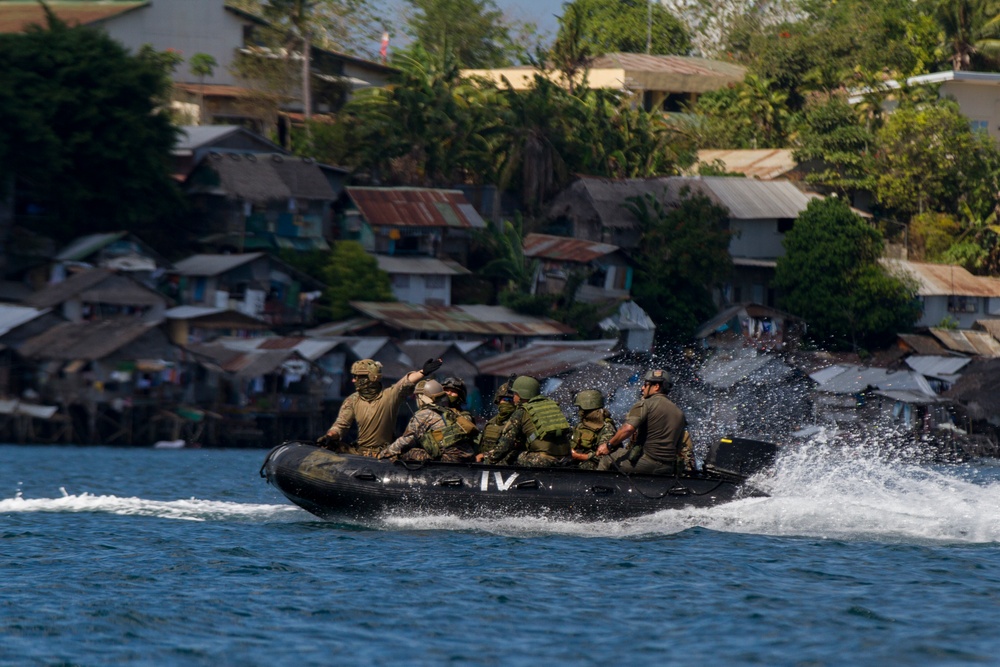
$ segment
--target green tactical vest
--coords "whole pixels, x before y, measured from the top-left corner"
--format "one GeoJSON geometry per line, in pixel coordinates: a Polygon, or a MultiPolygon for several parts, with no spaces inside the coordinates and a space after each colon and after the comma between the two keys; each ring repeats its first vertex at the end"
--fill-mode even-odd
{"type": "Polygon", "coordinates": [[[569,453],[571,428],[565,416],[557,404],[547,397],[537,396],[522,404],[531,420],[535,432],[528,436],[526,447],[529,452],[542,452],[554,456],[564,456],[569,453]]]}
{"type": "Polygon", "coordinates": [[[590,451],[594,449],[593,442],[596,438],[597,432],[585,427],[578,426],[573,433],[572,448],[581,452],[590,451]]]}
{"type": "Polygon", "coordinates": [[[478,430],[473,421],[466,416],[451,408],[440,408],[432,405],[429,409],[440,414],[444,419],[446,425],[443,429],[424,432],[419,445],[433,458],[439,458],[444,450],[467,443],[473,444],[478,430]]]}
{"type": "Polygon", "coordinates": [[[492,450],[496,445],[503,428],[503,423],[496,422],[491,419],[484,427],[483,429],[479,447],[479,452],[487,452],[492,450]]]}

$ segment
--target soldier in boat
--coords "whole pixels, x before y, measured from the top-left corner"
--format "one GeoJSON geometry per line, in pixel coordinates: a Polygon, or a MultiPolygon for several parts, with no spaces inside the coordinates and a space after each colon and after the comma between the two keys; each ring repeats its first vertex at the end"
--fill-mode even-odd
{"type": "MultiPolygon", "coordinates": [[[[494,396],[494,403],[497,407],[497,414],[490,418],[483,427],[478,445],[477,461],[483,461],[487,452],[492,451],[496,446],[504,426],[514,411],[513,394],[510,389],[513,379],[500,385],[494,396]]],[[[498,463],[507,463],[510,461],[501,461],[498,463]]]]}
{"type": "Polygon", "coordinates": [[[441,367],[442,359],[428,359],[420,371],[411,371],[389,388],[382,388],[382,365],[370,358],[352,363],[351,372],[356,391],[345,399],[335,421],[324,435],[318,439],[317,444],[339,452],[375,456],[379,450],[393,440],[393,432],[399,409],[417,382],[431,375],[441,367]],[[353,423],[357,423],[357,442],[351,447],[341,440],[353,423]]]}
{"type": "Polygon", "coordinates": [[[571,438],[571,456],[581,469],[595,469],[608,470],[611,465],[610,455],[598,456],[597,451],[600,446],[607,444],[616,432],[616,426],[610,414],[605,408],[604,397],[598,389],[588,389],[579,392],[574,398],[573,404],[578,408],[578,422],[573,431],[571,438]]]}
{"type": "Polygon", "coordinates": [[[450,407],[450,398],[441,383],[433,379],[424,381],[421,390],[415,397],[420,408],[410,420],[403,434],[377,454],[379,458],[399,457],[408,461],[438,460],[452,462],[471,462],[475,456],[475,444],[479,434],[474,422],[468,415],[450,407]]]}
{"type": "Polygon", "coordinates": [[[514,380],[511,386],[515,409],[503,429],[495,447],[484,453],[483,460],[487,463],[495,464],[503,462],[512,454],[517,454],[516,464],[525,466],[546,467],[565,464],[569,461],[571,428],[558,404],[550,398],[541,395],[539,381],[531,376],[520,376],[514,380]]]}
{"type": "Polygon", "coordinates": [[[614,468],[627,473],[674,475],[685,470],[684,442],[686,431],[686,419],[682,410],[666,397],[673,385],[667,370],[655,369],[646,372],[641,390],[642,398],[632,406],[625,421],[607,444],[598,448],[597,452],[599,456],[611,454],[614,468]],[[634,446],[628,449],[617,450],[630,437],[634,446]]]}

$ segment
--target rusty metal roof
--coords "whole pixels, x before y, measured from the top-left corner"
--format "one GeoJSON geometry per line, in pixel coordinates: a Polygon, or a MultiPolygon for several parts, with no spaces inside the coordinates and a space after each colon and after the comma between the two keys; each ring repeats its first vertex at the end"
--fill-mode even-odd
{"type": "MultiPolygon", "coordinates": [[[[47,5],[58,18],[70,26],[91,24],[151,4],[146,0],[145,2],[48,2],[47,5]]],[[[0,2],[0,33],[23,33],[29,25],[46,26],[47,22],[43,5],[36,1],[12,2],[0,2]]]]}
{"type": "Polygon", "coordinates": [[[347,187],[346,191],[366,221],[373,226],[477,228],[486,228],[486,223],[460,190],[405,188],[347,187]]]}
{"type": "Polygon", "coordinates": [[[791,149],[704,149],[697,152],[698,163],[709,165],[717,161],[722,162],[727,172],[741,173],[748,177],[763,180],[770,180],[783,176],[797,167],[797,161],[793,158],[791,149]]]}
{"type": "Polygon", "coordinates": [[[57,306],[74,297],[88,302],[134,306],[152,306],[169,303],[168,298],[128,277],[103,268],[91,268],[71,275],[64,281],[49,285],[24,299],[24,305],[39,308],[49,308],[57,306]]]}
{"type": "Polygon", "coordinates": [[[534,342],[526,347],[479,361],[479,374],[500,377],[507,377],[512,374],[530,376],[542,379],[615,356],[613,350],[618,340],[604,339],[595,341],[534,342]]]}
{"type": "Polygon", "coordinates": [[[33,359],[66,360],[82,359],[87,360],[97,360],[102,359],[148,333],[157,329],[158,322],[145,322],[130,318],[117,318],[102,321],[65,322],[55,326],[41,334],[24,342],[18,351],[24,357],[33,359]]]}
{"type": "Polygon", "coordinates": [[[948,349],[967,354],[991,358],[1000,357],[1000,343],[990,334],[984,331],[962,330],[950,330],[938,328],[931,328],[930,333],[948,349]]]}
{"type": "Polygon", "coordinates": [[[619,250],[619,246],[573,238],[543,234],[532,233],[525,236],[523,240],[524,255],[528,257],[537,257],[551,260],[575,262],[585,264],[619,250]]]}
{"type": "Polygon", "coordinates": [[[911,276],[918,282],[918,295],[923,296],[951,296],[1000,297],[1000,279],[976,276],[960,266],[955,265],[926,263],[884,258],[879,261],[891,271],[902,272],[911,276]]]}
{"type": "Polygon", "coordinates": [[[533,337],[544,336],[559,336],[572,333],[576,330],[551,319],[523,315],[503,306],[435,306],[393,302],[351,302],[352,306],[366,316],[373,318],[396,330],[442,333],[467,333],[488,336],[505,336],[509,335],[533,337]]]}
{"type": "Polygon", "coordinates": [[[740,65],[698,57],[673,55],[659,55],[617,52],[605,54],[594,59],[589,69],[601,69],[618,68],[631,71],[660,72],[702,77],[720,77],[728,81],[741,81],[747,72],[746,68],[740,65]]]}
{"type": "Polygon", "coordinates": [[[944,354],[948,351],[931,336],[916,334],[897,334],[900,341],[917,353],[923,355],[940,355],[944,354]]]}

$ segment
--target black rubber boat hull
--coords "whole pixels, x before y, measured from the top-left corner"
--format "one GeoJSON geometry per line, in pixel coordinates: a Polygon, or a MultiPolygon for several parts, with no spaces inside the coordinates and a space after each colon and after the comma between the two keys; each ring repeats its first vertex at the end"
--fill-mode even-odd
{"type": "Polygon", "coordinates": [[[364,520],[396,515],[426,514],[471,517],[529,516],[587,520],[611,520],[651,514],[666,509],[709,507],[746,497],[767,495],[744,484],[740,476],[710,473],[680,478],[561,468],[538,468],[433,462],[416,464],[340,454],[304,442],[288,442],[271,449],[261,469],[261,475],[295,504],[322,518],[340,520],[364,520]]]}

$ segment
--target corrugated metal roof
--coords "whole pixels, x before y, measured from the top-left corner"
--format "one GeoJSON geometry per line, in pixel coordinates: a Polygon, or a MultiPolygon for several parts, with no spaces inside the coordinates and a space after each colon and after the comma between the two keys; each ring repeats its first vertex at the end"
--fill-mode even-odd
{"type": "Polygon", "coordinates": [[[951,356],[927,355],[929,356],[916,355],[905,358],[905,363],[912,369],[926,376],[945,380],[952,383],[964,367],[971,362],[970,358],[951,356]]]}
{"type": "Polygon", "coordinates": [[[1000,279],[991,278],[973,275],[961,266],[944,264],[922,263],[896,259],[883,258],[879,261],[891,271],[904,273],[913,277],[918,282],[918,295],[923,296],[952,296],[1000,297],[1000,279]]]}
{"type": "Polygon", "coordinates": [[[64,360],[82,359],[87,360],[100,360],[157,328],[159,322],[144,322],[130,318],[117,318],[106,320],[62,323],[23,343],[19,350],[20,355],[33,359],[64,360]]]}
{"type": "Polygon", "coordinates": [[[523,315],[502,306],[433,306],[391,302],[351,302],[352,306],[364,314],[400,331],[414,331],[444,333],[467,333],[494,336],[512,335],[521,336],[558,336],[575,332],[572,328],[547,318],[540,318],[523,315]]]}
{"type": "Polygon", "coordinates": [[[898,334],[899,339],[907,346],[913,349],[916,353],[924,355],[944,355],[948,350],[942,346],[936,339],[931,336],[916,334],[898,334]]]}
{"type": "Polygon", "coordinates": [[[266,336],[257,338],[245,339],[225,338],[218,341],[221,345],[230,349],[271,351],[277,350],[294,351],[307,360],[314,361],[343,343],[341,341],[330,339],[298,337],[266,336]]]}
{"type": "Polygon", "coordinates": [[[50,308],[61,304],[72,298],[78,298],[87,302],[123,305],[147,306],[168,303],[168,298],[128,277],[102,268],[92,268],[72,274],[62,282],[51,284],[31,295],[24,301],[25,305],[40,308],[50,308]]]}
{"type": "Polygon", "coordinates": [[[15,329],[49,312],[48,308],[40,309],[36,308],[6,304],[0,304],[0,337],[15,329]]]}
{"type": "Polygon", "coordinates": [[[292,358],[298,358],[298,354],[293,350],[253,350],[241,354],[225,362],[221,366],[224,371],[244,379],[262,376],[279,370],[284,362],[292,358]]]}
{"type": "Polygon", "coordinates": [[[974,324],[974,329],[981,329],[991,334],[995,338],[1000,339],[1000,320],[990,319],[986,319],[982,320],[977,320],[974,324]]]}
{"type": "Polygon", "coordinates": [[[585,264],[619,250],[619,246],[567,237],[543,234],[532,233],[525,236],[523,240],[523,252],[526,257],[537,257],[551,260],[575,262],[585,264]]]}
{"type": "Polygon", "coordinates": [[[58,261],[77,260],[81,260],[112,243],[126,236],[128,232],[123,231],[119,232],[87,235],[76,239],[57,253],[55,259],[58,261]]]}
{"type": "Polygon", "coordinates": [[[797,165],[790,149],[731,150],[708,149],[697,151],[698,163],[709,164],[720,161],[728,172],[741,173],[751,178],[766,180],[778,178],[795,169],[797,165]]]}
{"type": "Polygon", "coordinates": [[[446,261],[430,257],[408,257],[381,255],[375,255],[378,264],[378,268],[390,274],[431,275],[464,275],[472,272],[453,261],[446,261]]]}
{"type": "Polygon", "coordinates": [[[347,187],[345,190],[369,225],[378,226],[475,228],[484,229],[487,225],[459,190],[408,188],[347,187]]]}
{"type": "MultiPolygon", "coordinates": [[[[262,146],[272,145],[274,153],[287,154],[280,146],[240,126],[232,125],[187,125],[181,126],[174,149],[176,154],[192,153],[197,149],[217,143],[233,135],[243,134],[262,146]]],[[[174,86],[185,86],[175,82],[174,86]]]]}
{"type": "Polygon", "coordinates": [[[764,181],[735,177],[704,177],[696,178],[674,177],[670,180],[682,181],[694,191],[704,192],[707,196],[728,209],[732,219],[795,219],[808,205],[810,198],[789,181],[764,181]]]}
{"type": "Polygon", "coordinates": [[[954,351],[985,357],[1000,357],[1000,343],[987,332],[968,330],[950,330],[938,328],[930,328],[931,334],[947,348],[954,351]]]}
{"type": "MultiPolygon", "coordinates": [[[[91,24],[150,4],[149,2],[57,2],[46,3],[56,16],[70,26],[91,24]]],[[[0,33],[21,33],[30,25],[46,26],[45,10],[39,2],[9,2],[0,2],[0,33]]]]}
{"type": "Polygon", "coordinates": [[[939,403],[947,400],[937,396],[929,396],[918,391],[906,390],[880,390],[873,393],[883,396],[899,402],[918,405],[939,403]]]}
{"type": "Polygon", "coordinates": [[[261,203],[292,198],[318,200],[333,200],[336,196],[330,184],[317,164],[309,158],[300,158],[277,154],[221,153],[213,152],[202,160],[200,167],[212,169],[219,177],[218,185],[206,183],[204,176],[194,176],[187,182],[191,192],[204,192],[261,203]]]}
{"type": "Polygon", "coordinates": [[[913,391],[929,396],[936,395],[924,376],[914,371],[892,371],[880,368],[839,365],[835,365],[809,375],[810,378],[817,382],[817,390],[828,393],[848,395],[862,392],[870,388],[886,391],[893,390],[902,390],[913,391]]]}
{"type": "Polygon", "coordinates": [[[634,71],[653,72],[661,72],[702,77],[720,77],[734,81],[741,81],[745,76],[746,68],[737,64],[697,57],[672,55],[659,55],[615,52],[596,57],[590,64],[590,69],[605,69],[616,68],[634,71]]]}
{"type": "Polygon", "coordinates": [[[793,369],[776,357],[764,354],[759,354],[754,350],[738,350],[731,354],[717,354],[709,358],[698,371],[698,377],[709,386],[720,389],[728,389],[743,381],[751,378],[762,383],[776,384],[793,374],[793,369]]]}
{"type": "Polygon", "coordinates": [[[505,378],[512,374],[527,375],[542,379],[588,364],[614,356],[613,347],[618,343],[614,339],[593,341],[535,342],[524,348],[479,361],[479,374],[505,378]]]}
{"type": "Polygon", "coordinates": [[[192,276],[213,276],[222,274],[251,262],[266,254],[258,251],[257,253],[232,254],[197,254],[176,263],[176,269],[181,275],[192,276]]]}

